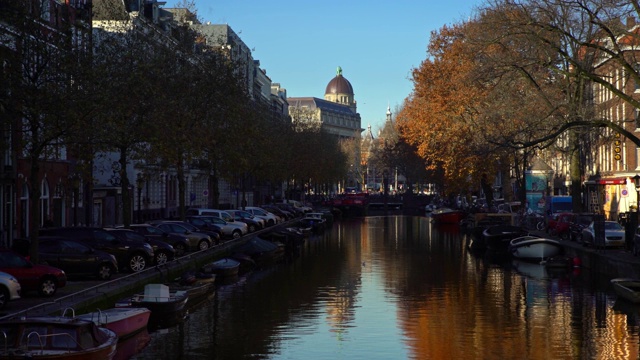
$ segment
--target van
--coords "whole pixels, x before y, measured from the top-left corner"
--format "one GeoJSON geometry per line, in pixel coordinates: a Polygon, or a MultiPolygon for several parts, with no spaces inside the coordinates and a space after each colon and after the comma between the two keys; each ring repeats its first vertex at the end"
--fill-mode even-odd
{"type": "Polygon", "coordinates": [[[546,213],[548,217],[554,214],[565,212],[572,212],[573,208],[572,201],[572,196],[548,196],[545,202],[545,207],[546,213]]]}

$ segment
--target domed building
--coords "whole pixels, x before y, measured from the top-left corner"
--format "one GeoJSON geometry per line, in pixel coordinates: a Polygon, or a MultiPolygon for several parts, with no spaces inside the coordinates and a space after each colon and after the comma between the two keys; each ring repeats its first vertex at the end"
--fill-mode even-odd
{"type": "Polygon", "coordinates": [[[358,113],[352,85],[342,74],[342,69],[338,66],[336,76],[331,80],[326,87],[324,99],[313,97],[291,97],[287,98],[289,105],[289,114],[294,122],[298,122],[317,123],[323,130],[341,137],[348,138],[359,138],[362,131],[360,114],[358,113]]]}

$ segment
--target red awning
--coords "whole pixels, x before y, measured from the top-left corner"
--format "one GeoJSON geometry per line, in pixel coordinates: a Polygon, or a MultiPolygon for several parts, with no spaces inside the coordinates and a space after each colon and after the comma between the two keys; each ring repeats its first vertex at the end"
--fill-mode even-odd
{"type": "Polygon", "coordinates": [[[607,178],[605,179],[600,179],[598,180],[598,184],[603,185],[607,185],[626,184],[627,182],[627,178],[607,178]]]}

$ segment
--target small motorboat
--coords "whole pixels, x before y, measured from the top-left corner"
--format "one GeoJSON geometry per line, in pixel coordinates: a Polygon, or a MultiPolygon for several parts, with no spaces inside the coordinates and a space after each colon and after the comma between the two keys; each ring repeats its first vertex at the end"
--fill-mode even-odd
{"type": "Polygon", "coordinates": [[[224,258],[219,260],[215,261],[204,266],[202,270],[206,273],[216,274],[218,276],[222,278],[225,277],[232,277],[238,275],[240,266],[240,262],[236,260],[229,258],[224,258]]]}
{"type": "Polygon", "coordinates": [[[118,338],[115,332],[106,328],[99,327],[92,321],[75,317],[53,316],[39,316],[15,318],[0,321],[0,334],[4,334],[0,351],[0,359],[16,360],[21,359],[72,359],[105,359],[109,360],[115,357],[118,338]]]}
{"type": "Polygon", "coordinates": [[[147,284],[144,289],[144,293],[140,294],[135,294],[116,303],[116,307],[123,307],[146,308],[151,311],[149,322],[150,327],[155,328],[174,325],[184,318],[186,305],[189,298],[187,291],[170,291],[169,286],[162,284],[147,284]]]}
{"type": "Polygon", "coordinates": [[[483,232],[482,236],[488,250],[495,252],[508,252],[511,240],[520,237],[529,235],[528,231],[521,227],[510,225],[502,224],[487,227],[483,232]]]}
{"type": "Polygon", "coordinates": [[[94,312],[78,315],[77,318],[93,321],[99,326],[108,328],[113,331],[118,335],[119,341],[134,335],[146,328],[151,314],[150,310],[146,308],[115,307],[103,310],[98,310],[94,312]]]}
{"type": "Polygon", "coordinates": [[[437,224],[459,224],[461,220],[465,218],[467,215],[466,211],[447,208],[440,208],[433,210],[430,214],[432,221],[437,224]]]}
{"type": "Polygon", "coordinates": [[[613,278],[611,282],[617,295],[621,298],[630,302],[635,303],[640,303],[640,279],[628,278],[613,278]]]}
{"type": "Polygon", "coordinates": [[[512,239],[509,244],[509,250],[512,255],[517,258],[522,259],[546,261],[546,259],[560,255],[564,249],[560,242],[556,240],[535,236],[527,235],[512,239]]]}

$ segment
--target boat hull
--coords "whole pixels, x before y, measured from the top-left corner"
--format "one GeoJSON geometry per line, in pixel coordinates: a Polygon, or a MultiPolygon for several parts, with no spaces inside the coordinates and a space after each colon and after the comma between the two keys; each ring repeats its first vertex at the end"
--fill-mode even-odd
{"type": "Polygon", "coordinates": [[[215,274],[221,277],[230,277],[237,276],[239,272],[240,266],[240,262],[233,259],[227,258],[223,258],[223,259],[215,261],[209,264],[204,267],[205,272],[215,274]]]}
{"type": "Polygon", "coordinates": [[[79,315],[78,318],[80,318],[92,321],[99,326],[105,327],[115,332],[120,340],[121,340],[136,334],[146,328],[151,314],[150,310],[146,308],[112,308],[102,311],[98,311],[86,314],[79,315]]]}
{"type": "Polygon", "coordinates": [[[637,304],[640,303],[640,279],[622,278],[616,278],[611,280],[611,282],[617,295],[625,300],[632,302],[637,304]]]}
{"type": "Polygon", "coordinates": [[[509,225],[495,225],[484,230],[482,236],[488,250],[496,252],[508,252],[511,240],[520,237],[528,235],[528,232],[524,229],[520,227],[509,225]]]}
{"type": "Polygon", "coordinates": [[[452,210],[447,209],[441,211],[437,210],[430,213],[430,215],[434,223],[439,224],[459,224],[461,220],[465,218],[466,214],[464,211],[452,210]]]}
{"type": "Polygon", "coordinates": [[[118,338],[114,332],[106,328],[99,327],[92,322],[83,319],[59,317],[45,317],[24,318],[0,322],[0,329],[9,335],[10,343],[4,343],[0,349],[0,359],[17,360],[31,359],[64,360],[70,359],[75,360],[111,360],[115,356],[118,338]],[[36,347],[27,345],[24,341],[38,341],[42,344],[36,347]],[[34,329],[47,329],[40,338],[34,329]],[[59,339],[68,338],[71,333],[74,337],[65,342],[59,339]],[[58,339],[58,343],[53,344],[53,339],[58,339]]]}
{"type": "Polygon", "coordinates": [[[557,241],[551,239],[528,237],[520,241],[517,238],[511,241],[509,248],[513,256],[520,259],[531,259],[529,260],[539,259],[543,260],[552,257],[560,255],[563,251],[562,245],[557,241]]]}

